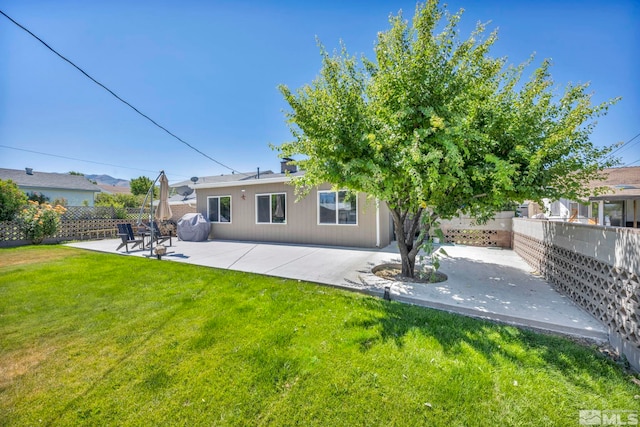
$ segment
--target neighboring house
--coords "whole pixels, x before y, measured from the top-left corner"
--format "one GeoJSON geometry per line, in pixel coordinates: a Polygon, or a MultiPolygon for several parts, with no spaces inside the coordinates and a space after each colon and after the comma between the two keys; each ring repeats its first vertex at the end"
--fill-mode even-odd
{"type": "Polygon", "coordinates": [[[52,202],[56,200],[65,199],[67,206],[94,206],[95,193],[102,191],[98,186],[90,182],[83,176],[58,173],[51,173],[35,171],[29,167],[24,170],[4,169],[0,168],[0,179],[5,180],[11,180],[18,185],[19,188],[26,193],[38,193],[46,197],[52,202]]]}
{"type": "Polygon", "coordinates": [[[568,200],[570,199],[563,199],[552,201],[548,199],[543,199],[544,207],[543,211],[547,219],[554,221],[564,221],[580,223],[594,223],[592,219],[590,222],[591,216],[590,208],[589,204],[585,204],[568,200]]]}
{"type": "Polygon", "coordinates": [[[625,167],[608,169],[603,171],[609,175],[605,180],[591,183],[591,187],[602,186],[608,186],[612,191],[599,196],[590,197],[592,217],[597,224],[606,225],[638,228],[640,225],[640,166],[635,167],[625,167]]]}
{"type": "Polygon", "coordinates": [[[361,192],[350,200],[346,191],[332,191],[329,184],[313,189],[305,198],[297,201],[290,180],[302,173],[289,166],[284,161],[279,175],[270,171],[259,174],[236,174],[200,179],[195,183],[189,183],[197,195],[197,211],[203,214],[212,224],[210,237],[219,239],[363,247],[385,247],[391,242],[393,234],[390,213],[385,203],[377,203],[361,192]],[[286,168],[290,173],[284,174],[286,168]]]}
{"type": "Polygon", "coordinates": [[[132,194],[130,188],[130,187],[119,186],[115,186],[110,184],[98,184],[96,185],[100,188],[103,193],[110,194],[132,194]]]}
{"type": "Polygon", "coordinates": [[[623,167],[621,168],[612,168],[602,171],[608,176],[602,181],[594,181],[588,184],[589,188],[602,187],[609,187],[611,190],[599,196],[591,196],[587,204],[565,199],[555,201],[544,199],[546,219],[553,220],[613,226],[638,228],[640,224],[640,167],[623,167]]]}
{"type": "MultiPolygon", "coordinates": [[[[187,195],[180,194],[172,195],[168,200],[172,213],[171,221],[172,220],[176,222],[186,214],[196,212],[196,195],[191,188],[191,193],[187,195]]],[[[154,205],[157,206],[159,201],[154,199],[154,205]]]]}

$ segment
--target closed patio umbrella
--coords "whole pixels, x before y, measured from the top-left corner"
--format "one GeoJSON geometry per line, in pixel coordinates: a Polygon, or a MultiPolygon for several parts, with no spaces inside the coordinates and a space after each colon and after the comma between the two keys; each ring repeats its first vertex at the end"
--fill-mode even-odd
{"type": "Polygon", "coordinates": [[[172,212],[168,201],[169,195],[169,191],[168,180],[165,174],[163,172],[160,177],[160,194],[159,203],[157,209],[155,213],[155,219],[159,221],[164,221],[170,219],[172,216],[172,212]]]}

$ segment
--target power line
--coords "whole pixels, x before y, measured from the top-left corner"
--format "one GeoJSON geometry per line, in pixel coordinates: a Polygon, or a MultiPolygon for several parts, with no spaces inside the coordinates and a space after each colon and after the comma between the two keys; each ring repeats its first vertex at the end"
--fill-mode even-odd
{"type": "MultiPolygon", "coordinates": [[[[147,172],[157,173],[157,170],[148,170],[137,168],[127,167],[125,166],[112,164],[81,159],[59,155],[20,148],[3,145],[0,145],[0,147],[9,149],[31,153],[48,156],[71,160],[84,162],[102,165],[120,168],[140,171],[147,172]]],[[[185,176],[177,175],[183,177],[185,176]]]]}
{"type": "MultiPolygon", "coordinates": [[[[621,150],[630,143],[634,140],[640,136],[640,133],[639,133],[626,142],[611,152],[608,157],[612,157],[613,155],[621,150]]],[[[639,140],[632,144],[633,145],[637,144],[640,140],[639,140]]],[[[631,146],[627,147],[628,148],[631,146]]]]}
{"type": "Polygon", "coordinates": [[[51,47],[44,41],[22,25],[0,10],[0,14],[4,15],[8,19],[13,23],[36,39],[52,52],[75,68],[92,81],[104,89],[117,99],[132,109],[137,113],[171,136],[198,153],[217,164],[235,173],[241,174],[240,172],[224,164],[201,151],[176,135],[139,110],[131,104],[123,99],[106,86],[95,79],[81,68],[51,47]]]}

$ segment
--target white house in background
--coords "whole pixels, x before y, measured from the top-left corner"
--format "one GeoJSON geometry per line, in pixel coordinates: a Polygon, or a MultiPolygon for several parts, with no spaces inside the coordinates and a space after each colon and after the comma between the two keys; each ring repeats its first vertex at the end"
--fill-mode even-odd
{"type": "Polygon", "coordinates": [[[589,203],[582,203],[564,199],[553,201],[544,199],[545,215],[549,220],[573,222],[598,225],[639,228],[640,222],[640,167],[623,167],[607,169],[603,171],[607,176],[606,180],[590,182],[589,187],[593,188],[602,186],[609,187],[610,191],[602,195],[589,197],[589,203]]]}
{"type": "Polygon", "coordinates": [[[52,173],[35,171],[29,167],[24,170],[4,169],[0,168],[0,180],[12,180],[20,189],[26,193],[37,193],[43,195],[50,201],[65,199],[67,206],[94,206],[95,194],[101,191],[99,187],[88,180],[84,176],[59,173],[52,173]]]}

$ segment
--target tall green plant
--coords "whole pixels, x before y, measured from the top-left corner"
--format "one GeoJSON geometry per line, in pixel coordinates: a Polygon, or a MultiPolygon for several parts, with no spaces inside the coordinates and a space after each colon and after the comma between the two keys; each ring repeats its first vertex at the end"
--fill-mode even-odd
{"type": "Polygon", "coordinates": [[[0,221],[10,221],[14,219],[19,212],[27,203],[27,197],[24,192],[20,190],[17,184],[11,180],[0,180],[0,221]]]}
{"type": "Polygon", "coordinates": [[[526,81],[521,78],[534,59],[518,66],[507,66],[507,58],[493,58],[488,52],[498,37],[495,31],[487,35],[481,23],[465,41],[459,38],[458,24],[463,13],[450,14],[441,8],[437,0],[429,0],[425,5],[418,5],[411,25],[399,14],[390,18],[390,29],[378,35],[374,60],[350,56],[345,48],[332,56],[320,45],[323,67],[315,80],[294,92],[282,84],[280,89],[291,109],[286,115],[294,139],[277,147],[283,157],[298,157],[297,164],[307,172],[293,181],[301,197],[321,183],[330,182],[334,187],[364,192],[386,203],[391,212],[405,276],[413,277],[416,257],[429,232],[419,233],[422,215],[429,215],[424,227],[440,218],[449,218],[462,211],[484,221],[508,202],[563,197],[576,200],[587,196],[586,182],[600,177],[599,171],[616,163],[607,156],[611,148],[597,148],[588,140],[596,121],[615,100],[592,106],[588,85],[569,85],[559,97],[550,73],[550,61],[545,59],[526,81]]]}

